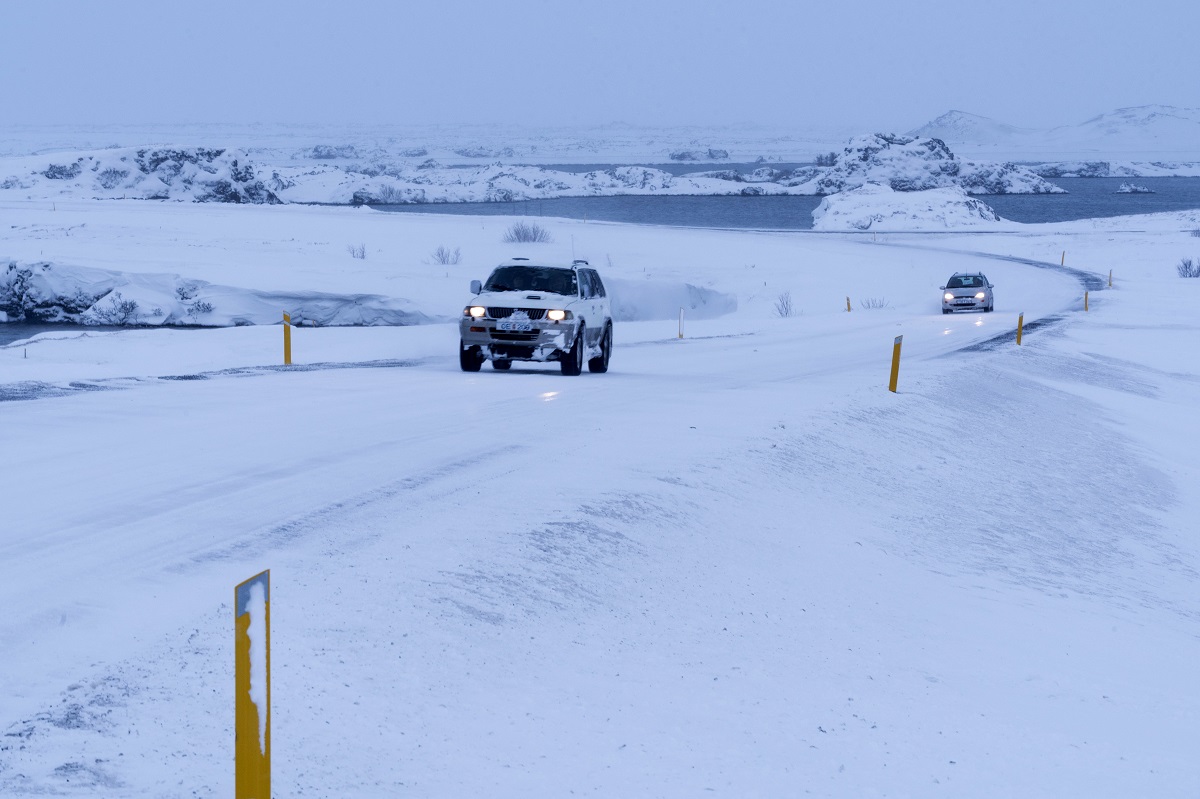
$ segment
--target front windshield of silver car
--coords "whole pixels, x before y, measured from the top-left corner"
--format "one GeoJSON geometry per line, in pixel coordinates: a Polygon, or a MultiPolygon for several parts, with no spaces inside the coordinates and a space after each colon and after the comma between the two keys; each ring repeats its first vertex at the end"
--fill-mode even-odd
{"type": "Polygon", "coordinates": [[[578,290],[575,271],[570,269],[526,266],[506,266],[495,269],[482,289],[489,292],[516,291],[530,291],[550,293],[568,296],[577,296],[578,290]]]}

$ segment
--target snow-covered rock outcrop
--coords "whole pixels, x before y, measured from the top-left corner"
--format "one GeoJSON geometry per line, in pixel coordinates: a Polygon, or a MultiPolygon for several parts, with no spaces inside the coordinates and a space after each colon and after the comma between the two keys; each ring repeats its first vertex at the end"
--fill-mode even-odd
{"type": "Polygon", "coordinates": [[[941,139],[904,137],[890,134],[874,134],[854,138],[837,158],[835,165],[798,185],[809,193],[826,195],[841,192],[871,183],[889,185],[893,190],[910,192],[936,188],[959,187],[971,194],[1064,193],[1063,189],[1048,182],[1027,168],[1013,164],[979,163],[958,160],[941,139]]]}
{"type": "Polygon", "coordinates": [[[12,192],[18,196],[114,199],[118,198],[183,200],[201,202],[256,203],[279,203],[279,199],[259,178],[257,168],[242,151],[191,147],[114,149],[46,156],[30,156],[0,162],[0,189],[12,192]]]}
{"type": "MultiPolygon", "coordinates": [[[[261,203],[406,204],[465,202],[499,202],[568,197],[631,195],[828,195],[872,182],[886,184],[902,192],[957,185],[972,194],[1038,193],[1063,191],[1026,168],[1010,164],[980,163],[958,160],[942,141],[878,134],[854,138],[830,166],[807,166],[787,171],[764,166],[744,172],[730,169],[675,175],[661,169],[639,166],[616,166],[584,173],[499,163],[476,166],[446,166],[432,158],[397,158],[376,152],[367,155],[352,146],[317,146],[290,163],[252,164],[241,151],[197,148],[116,149],[0,160],[0,195],[24,199],[123,198],[261,203]]],[[[721,151],[709,149],[704,157],[720,155],[721,151]]]]}
{"type": "Polygon", "coordinates": [[[215,327],[279,323],[282,311],[289,311],[295,324],[334,325],[406,325],[435,321],[417,310],[411,301],[399,298],[360,294],[346,295],[301,291],[263,291],[219,285],[169,274],[130,273],[63,264],[9,262],[0,268],[0,321],[19,322],[69,323],[90,325],[207,326],[215,327]]]}
{"type": "Polygon", "coordinates": [[[960,186],[908,192],[896,191],[885,185],[869,183],[862,186],[826,197],[813,212],[814,231],[895,231],[940,230],[982,226],[999,227],[1008,225],[986,203],[969,196],[960,186]]]}

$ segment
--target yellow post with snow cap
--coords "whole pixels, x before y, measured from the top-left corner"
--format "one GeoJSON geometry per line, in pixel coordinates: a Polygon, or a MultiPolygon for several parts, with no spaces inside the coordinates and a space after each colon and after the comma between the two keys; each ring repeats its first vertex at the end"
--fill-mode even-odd
{"type": "Polygon", "coordinates": [[[889,384],[889,392],[897,393],[898,373],[902,340],[902,335],[894,338],[893,356],[892,360],[889,384]]]}
{"type": "Polygon", "coordinates": [[[682,306],[679,311],[678,338],[683,340],[684,336],[684,314],[685,312],[682,306]]]}
{"type": "Polygon", "coordinates": [[[1016,341],[1017,345],[1022,345],[1023,323],[1023,311],[1019,316],[1016,337],[1016,341]]]}
{"type": "Polygon", "coordinates": [[[846,298],[846,310],[847,312],[851,312],[852,310],[850,298],[848,295],[846,298]]]}
{"type": "Polygon", "coordinates": [[[235,587],[235,799],[270,799],[270,751],[271,747],[270,710],[270,629],[269,616],[270,582],[268,569],[235,587]]]}

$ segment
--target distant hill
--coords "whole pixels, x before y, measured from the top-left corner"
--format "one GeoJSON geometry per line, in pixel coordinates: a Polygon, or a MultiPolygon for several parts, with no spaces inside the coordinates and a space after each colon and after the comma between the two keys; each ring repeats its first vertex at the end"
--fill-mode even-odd
{"type": "Polygon", "coordinates": [[[957,110],[951,111],[911,131],[908,135],[941,139],[956,150],[973,156],[1012,160],[1097,159],[1161,161],[1200,161],[1200,109],[1155,105],[1116,109],[1078,124],[1045,129],[1022,128],[985,117],[957,110]]]}
{"type": "Polygon", "coordinates": [[[909,136],[925,138],[937,138],[951,144],[981,144],[1009,140],[1036,133],[1036,131],[1020,128],[977,115],[957,110],[951,110],[920,127],[908,132],[909,136]]]}

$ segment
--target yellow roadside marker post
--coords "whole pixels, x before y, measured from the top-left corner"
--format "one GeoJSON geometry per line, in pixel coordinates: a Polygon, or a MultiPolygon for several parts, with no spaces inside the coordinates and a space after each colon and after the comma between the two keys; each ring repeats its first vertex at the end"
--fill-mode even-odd
{"type": "Polygon", "coordinates": [[[1088,297],[1090,292],[1086,291],[1085,290],[1084,301],[1084,309],[1087,313],[1089,309],[1088,297]]]}
{"type": "Polygon", "coordinates": [[[283,316],[284,348],[284,365],[291,365],[291,318],[289,314],[284,311],[283,316]]]}
{"type": "Polygon", "coordinates": [[[1023,325],[1023,311],[1019,316],[1017,329],[1016,340],[1017,345],[1021,345],[1022,341],[1023,325]]]}
{"type": "Polygon", "coordinates": [[[848,312],[852,312],[851,304],[849,295],[846,298],[846,311],[848,312]]]}
{"type": "Polygon", "coordinates": [[[1113,271],[1114,270],[1110,269],[1108,279],[1108,287],[1111,288],[1113,284],[1113,271]]]}
{"type": "Polygon", "coordinates": [[[235,799],[270,799],[270,627],[269,616],[270,582],[269,569],[235,586],[235,799]]]}
{"type": "Polygon", "coordinates": [[[1060,263],[1060,266],[1065,266],[1065,251],[1063,251],[1062,256],[1060,263]]]}
{"type": "Polygon", "coordinates": [[[894,341],[893,354],[891,368],[889,386],[889,391],[897,393],[898,373],[899,365],[902,341],[902,335],[895,337],[894,341]]]}
{"type": "Polygon", "coordinates": [[[678,338],[683,340],[684,336],[684,309],[685,308],[681,307],[679,313],[678,338]]]}

